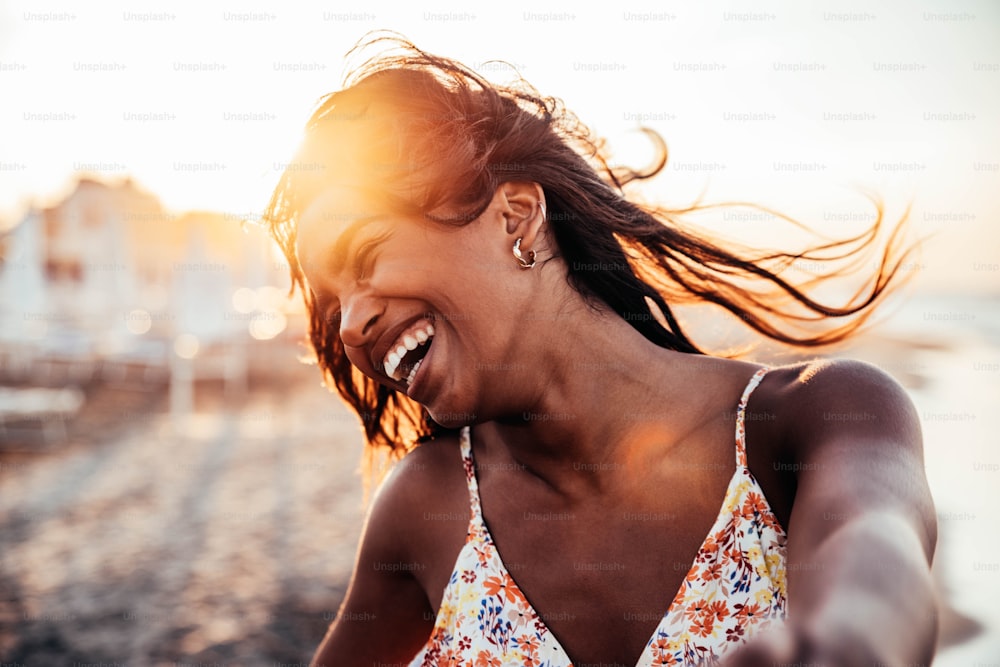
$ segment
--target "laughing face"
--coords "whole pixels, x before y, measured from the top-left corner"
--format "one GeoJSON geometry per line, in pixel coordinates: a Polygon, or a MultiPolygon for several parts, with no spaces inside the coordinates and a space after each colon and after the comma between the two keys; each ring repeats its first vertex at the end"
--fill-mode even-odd
{"type": "Polygon", "coordinates": [[[386,211],[357,191],[339,188],[326,189],[307,208],[298,223],[296,253],[320,315],[331,324],[331,335],[339,334],[349,361],[368,377],[423,404],[434,419],[446,427],[468,423],[470,415],[484,417],[518,409],[513,403],[526,386],[518,371],[530,368],[532,351],[524,343],[525,322],[521,314],[528,312],[538,273],[520,270],[510,250],[516,238],[524,237],[526,246],[535,236],[524,226],[536,224],[541,189],[532,184],[503,184],[482,216],[465,225],[451,225],[386,211]]]}

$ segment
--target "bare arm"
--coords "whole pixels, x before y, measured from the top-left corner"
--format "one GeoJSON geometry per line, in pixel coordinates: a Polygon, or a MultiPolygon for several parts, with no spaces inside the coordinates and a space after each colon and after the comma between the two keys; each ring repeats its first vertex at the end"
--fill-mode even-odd
{"type": "Polygon", "coordinates": [[[344,601],[311,663],[315,667],[371,667],[376,664],[404,664],[413,657],[427,640],[433,624],[432,610],[426,594],[416,575],[427,565],[415,558],[409,531],[412,525],[408,520],[419,503],[415,497],[415,484],[408,478],[415,470],[397,470],[384,483],[374,501],[364,527],[353,576],[344,601]]]}
{"type": "Polygon", "coordinates": [[[789,604],[787,630],[749,646],[731,665],[753,665],[800,661],[841,666],[895,667],[903,665],[929,665],[935,649],[937,618],[930,568],[936,541],[936,518],[923,466],[922,440],[917,414],[904,391],[885,374],[871,366],[853,361],[811,365],[794,385],[785,389],[783,399],[797,416],[789,434],[800,471],[788,532],[788,584],[789,604]]]}

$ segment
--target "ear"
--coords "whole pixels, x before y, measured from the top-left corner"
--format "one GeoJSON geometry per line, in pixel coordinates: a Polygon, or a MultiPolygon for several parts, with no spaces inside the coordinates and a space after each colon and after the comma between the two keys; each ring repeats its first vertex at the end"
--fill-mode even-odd
{"type": "Polygon", "coordinates": [[[544,193],[540,185],[530,182],[506,182],[499,186],[496,195],[499,200],[500,209],[504,219],[505,231],[512,239],[521,238],[521,249],[531,250],[543,229],[546,221],[544,193]]]}

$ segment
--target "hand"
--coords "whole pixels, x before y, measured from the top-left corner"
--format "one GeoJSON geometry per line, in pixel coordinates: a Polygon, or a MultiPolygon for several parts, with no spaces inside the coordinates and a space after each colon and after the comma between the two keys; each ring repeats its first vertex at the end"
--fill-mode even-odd
{"type": "Polygon", "coordinates": [[[777,629],[767,631],[751,639],[720,663],[720,667],[778,667],[783,664],[795,662],[804,662],[799,640],[795,631],[787,626],[783,626],[777,629]]]}
{"type": "Polygon", "coordinates": [[[746,643],[720,663],[720,667],[820,667],[869,667],[886,664],[856,641],[840,641],[829,635],[822,637],[788,623],[782,627],[764,632],[746,643]]]}

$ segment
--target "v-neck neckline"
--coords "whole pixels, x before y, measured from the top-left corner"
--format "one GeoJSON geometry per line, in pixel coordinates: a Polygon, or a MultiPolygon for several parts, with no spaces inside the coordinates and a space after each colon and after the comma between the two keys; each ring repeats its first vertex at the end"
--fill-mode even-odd
{"type": "MultiPolygon", "coordinates": [[[[746,466],[737,462],[735,471],[729,481],[717,515],[705,537],[701,543],[676,593],[650,636],[643,645],[643,649],[633,667],[645,667],[644,659],[680,600],[684,599],[688,583],[692,573],[698,569],[699,561],[711,537],[719,532],[733,517],[725,511],[727,502],[741,482],[745,479],[763,496],[763,492],[758,483],[746,466]]],[[[508,570],[483,515],[471,443],[471,434],[468,434],[468,452],[472,463],[472,476],[475,481],[476,497],[476,511],[484,540],[491,546],[500,573],[508,579],[526,601],[535,623],[549,635],[559,651],[566,656],[569,663],[566,667],[572,667],[573,661],[557,636],[545,622],[543,617],[537,610],[524,590],[508,570]]],[[[477,521],[475,515],[471,521],[477,521]]]]}
{"type": "MultiPolygon", "coordinates": [[[[683,620],[684,616],[678,616],[685,601],[692,593],[700,591],[714,577],[697,576],[699,568],[708,564],[711,556],[718,565],[719,551],[711,545],[712,537],[727,535],[731,526],[739,534],[741,517],[747,510],[738,508],[742,497],[744,506],[754,498],[752,510],[755,516],[768,516],[771,520],[761,527],[754,518],[754,531],[763,539],[767,524],[773,532],[771,548],[778,548],[779,562],[784,563],[784,545],[788,535],[776,519],[759,483],[750,471],[747,463],[744,415],[750,395],[769,370],[761,367],[749,380],[738,403],[735,436],[735,469],[729,481],[717,515],[696,553],[677,591],[638,656],[634,667],[651,667],[661,641],[670,637],[678,620],[683,620]]],[[[523,602],[526,612],[547,650],[565,657],[566,663],[559,663],[558,667],[574,667],[570,657],[556,635],[546,623],[507,568],[484,518],[472,445],[471,428],[467,426],[461,430],[461,448],[470,496],[471,510],[467,539],[457,556],[452,571],[451,582],[446,587],[435,625],[439,624],[446,599],[452,594],[456,576],[465,559],[470,558],[470,545],[478,554],[478,560],[484,567],[488,563],[495,574],[500,575],[523,602]],[[491,549],[481,550],[477,544],[488,545],[491,549]]],[[[785,604],[784,583],[778,583],[776,612],[782,615],[785,604]]],[[[420,657],[432,644],[433,638],[416,657],[420,657]]],[[[745,581],[738,587],[746,591],[749,583],[745,581]]],[[[738,636],[743,633],[742,624],[737,626],[738,636]]],[[[784,582],[784,571],[776,575],[784,582]]],[[[698,651],[706,650],[696,645],[698,651]]]]}

